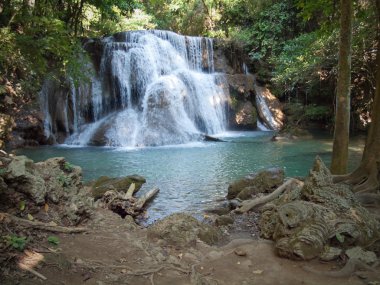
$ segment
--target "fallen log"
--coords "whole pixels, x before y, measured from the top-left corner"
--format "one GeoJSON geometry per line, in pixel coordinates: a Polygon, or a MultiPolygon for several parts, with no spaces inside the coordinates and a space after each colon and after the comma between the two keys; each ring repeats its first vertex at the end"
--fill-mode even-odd
{"type": "Polygon", "coordinates": [[[233,212],[240,214],[246,212],[273,200],[277,198],[279,196],[286,190],[293,186],[302,186],[303,182],[293,178],[291,178],[285,182],[274,191],[270,194],[265,196],[254,199],[243,201],[241,207],[234,210],[233,212]]]}
{"type": "Polygon", "coordinates": [[[37,229],[47,231],[61,233],[80,233],[88,231],[88,229],[87,228],[79,227],[67,227],[50,224],[37,221],[32,221],[20,218],[10,214],[6,213],[0,213],[0,222],[3,223],[8,223],[12,222],[18,225],[25,227],[37,229]]]}
{"type": "Polygon", "coordinates": [[[160,188],[156,187],[152,189],[139,198],[135,205],[135,209],[139,211],[140,210],[144,207],[145,203],[152,199],[159,191],[159,189],[160,188]]]}

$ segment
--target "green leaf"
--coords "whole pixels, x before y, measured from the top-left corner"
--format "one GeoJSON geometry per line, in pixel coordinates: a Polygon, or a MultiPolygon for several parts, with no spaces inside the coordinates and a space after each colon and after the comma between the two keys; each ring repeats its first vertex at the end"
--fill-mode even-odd
{"type": "Polygon", "coordinates": [[[6,236],[4,237],[8,244],[12,246],[14,248],[20,251],[22,251],[25,247],[27,243],[27,241],[26,237],[21,237],[14,235],[10,235],[12,236],[6,236]]]}
{"type": "Polygon", "coordinates": [[[26,206],[26,205],[25,201],[20,201],[19,203],[19,207],[20,211],[24,211],[26,206]]]}
{"type": "Polygon", "coordinates": [[[336,237],[339,242],[342,243],[344,242],[345,238],[341,233],[336,233],[336,237]]]}
{"type": "Polygon", "coordinates": [[[49,243],[53,244],[54,245],[59,245],[60,241],[59,241],[58,237],[54,236],[49,236],[47,239],[49,243]]]}

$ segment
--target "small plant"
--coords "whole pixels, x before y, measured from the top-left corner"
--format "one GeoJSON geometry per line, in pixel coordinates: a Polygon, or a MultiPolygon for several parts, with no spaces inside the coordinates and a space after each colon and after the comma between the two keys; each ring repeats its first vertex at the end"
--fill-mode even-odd
{"type": "Polygon", "coordinates": [[[13,247],[13,248],[18,250],[21,251],[24,249],[27,243],[27,238],[25,237],[21,237],[14,235],[10,235],[12,236],[5,236],[5,239],[9,245],[13,247]]]}
{"type": "Polygon", "coordinates": [[[26,204],[24,200],[21,200],[19,203],[19,207],[20,211],[24,211],[26,207],[26,204]]]}
{"type": "Polygon", "coordinates": [[[61,186],[65,187],[69,185],[69,181],[68,177],[64,176],[66,175],[61,174],[58,176],[58,181],[63,185],[61,186]]]}
{"type": "Polygon", "coordinates": [[[63,168],[64,166],[64,170],[69,172],[73,171],[74,167],[71,163],[67,162],[65,162],[63,168]]]}
{"type": "Polygon", "coordinates": [[[336,233],[336,235],[335,235],[337,239],[340,243],[344,243],[345,239],[344,235],[343,235],[340,233],[336,233]]]}
{"type": "Polygon", "coordinates": [[[47,239],[49,243],[57,246],[58,244],[59,246],[59,242],[60,242],[58,238],[59,237],[53,236],[49,236],[47,239]]]}

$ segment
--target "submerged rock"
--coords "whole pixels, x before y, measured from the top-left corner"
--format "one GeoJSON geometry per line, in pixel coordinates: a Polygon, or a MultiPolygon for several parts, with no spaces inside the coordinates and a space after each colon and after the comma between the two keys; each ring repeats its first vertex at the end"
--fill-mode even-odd
{"type": "Polygon", "coordinates": [[[91,184],[92,194],[95,199],[99,199],[108,191],[113,190],[125,192],[129,189],[129,186],[133,183],[135,183],[135,189],[133,193],[139,191],[142,186],[146,181],[144,177],[137,175],[130,175],[125,177],[113,178],[106,176],[101,176],[95,181],[91,184]]]}
{"type": "Polygon", "coordinates": [[[229,185],[228,190],[227,198],[230,199],[238,198],[242,200],[250,199],[254,195],[260,193],[270,193],[276,188],[283,183],[284,179],[284,170],[280,168],[270,168],[254,173],[250,174],[243,178],[235,181],[229,185]]]}
{"type": "Polygon", "coordinates": [[[261,235],[265,238],[274,240],[277,253],[281,256],[290,258],[307,260],[317,257],[325,258],[326,246],[344,249],[356,246],[372,247],[380,237],[380,223],[364,208],[360,204],[347,184],[334,184],[330,171],[317,156],[313,167],[302,188],[298,188],[287,192],[272,202],[273,207],[266,209],[262,214],[260,222],[261,235]]]}
{"type": "Polygon", "coordinates": [[[200,222],[192,216],[181,213],[177,213],[169,216],[157,222],[148,228],[148,237],[152,239],[162,239],[167,243],[173,245],[186,247],[187,246],[195,246],[197,239],[199,239],[208,244],[214,244],[220,239],[220,235],[219,231],[212,227],[208,225],[204,224],[200,222]]]}

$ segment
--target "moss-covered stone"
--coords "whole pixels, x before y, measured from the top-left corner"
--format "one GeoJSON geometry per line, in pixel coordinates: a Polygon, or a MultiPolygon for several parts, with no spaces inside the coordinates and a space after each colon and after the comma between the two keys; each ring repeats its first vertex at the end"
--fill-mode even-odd
{"type": "Polygon", "coordinates": [[[231,224],[235,223],[234,222],[234,219],[229,215],[223,215],[218,217],[217,217],[215,221],[215,224],[218,226],[225,226],[231,224]]]}
{"type": "Polygon", "coordinates": [[[269,193],[284,182],[284,170],[280,168],[270,168],[254,173],[250,174],[243,178],[235,181],[229,185],[228,190],[227,198],[230,199],[238,198],[243,200],[250,199],[254,195],[260,193],[269,193]]]}
{"type": "Polygon", "coordinates": [[[142,186],[146,181],[146,179],[140,176],[136,175],[130,175],[130,176],[115,178],[104,176],[99,177],[97,180],[90,184],[91,186],[93,197],[96,199],[100,199],[104,193],[110,190],[114,190],[119,191],[126,192],[129,188],[132,183],[135,183],[135,188],[134,193],[140,190],[142,186]]]}
{"type": "Polygon", "coordinates": [[[208,244],[213,244],[217,242],[220,238],[220,234],[218,230],[208,225],[204,224],[200,222],[192,216],[181,213],[177,213],[169,216],[157,222],[151,226],[148,230],[148,237],[152,239],[161,239],[169,244],[173,245],[186,247],[187,246],[195,246],[198,238],[208,244]]]}

